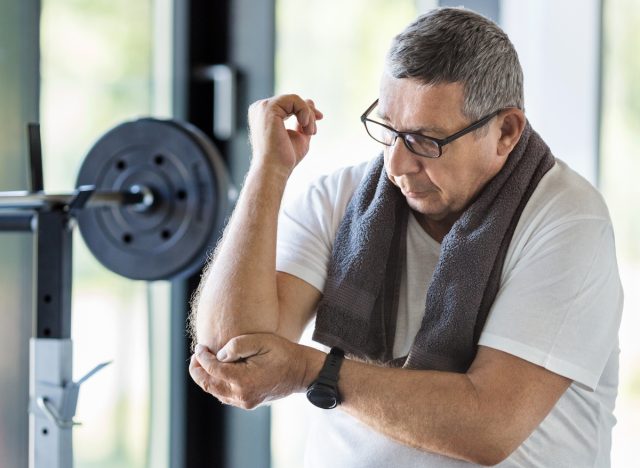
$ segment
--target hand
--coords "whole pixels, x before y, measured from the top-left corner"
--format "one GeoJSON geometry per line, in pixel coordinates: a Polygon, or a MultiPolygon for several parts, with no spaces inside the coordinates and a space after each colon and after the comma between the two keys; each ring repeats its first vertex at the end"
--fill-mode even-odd
{"type": "Polygon", "coordinates": [[[191,377],[202,389],[218,398],[221,402],[246,409],[252,409],[263,403],[282,398],[296,392],[306,391],[307,381],[307,360],[310,353],[317,353],[321,362],[321,353],[308,347],[296,344],[274,334],[249,334],[231,339],[216,355],[208,351],[204,346],[198,345],[190,363],[189,370],[191,377]]]}
{"type": "Polygon", "coordinates": [[[249,116],[250,138],[253,151],[253,163],[261,163],[274,164],[289,174],[308,152],[311,136],[316,134],[317,130],[316,121],[323,118],[323,114],[315,108],[313,100],[303,100],[300,96],[291,94],[278,96],[256,102],[249,107],[249,116]],[[294,115],[297,121],[294,130],[285,128],[285,120],[294,115]]]}

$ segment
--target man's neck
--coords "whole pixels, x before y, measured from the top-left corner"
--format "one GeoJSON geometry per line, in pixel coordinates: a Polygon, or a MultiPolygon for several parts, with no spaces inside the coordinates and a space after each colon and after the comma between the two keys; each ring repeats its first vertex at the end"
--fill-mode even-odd
{"type": "Polygon", "coordinates": [[[415,218],[426,233],[439,243],[441,243],[444,238],[458,219],[460,215],[459,213],[451,214],[440,220],[435,220],[427,217],[426,215],[413,211],[415,218]]]}

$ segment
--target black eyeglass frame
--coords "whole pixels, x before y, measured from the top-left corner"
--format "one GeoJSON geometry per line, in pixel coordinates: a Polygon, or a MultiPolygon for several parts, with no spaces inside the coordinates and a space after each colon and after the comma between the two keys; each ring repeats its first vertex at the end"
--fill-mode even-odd
{"type": "Polygon", "coordinates": [[[463,136],[483,126],[502,111],[507,108],[499,109],[485,116],[459,131],[443,139],[439,139],[431,137],[415,132],[402,132],[380,122],[368,118],[368,116],[378,103],[379,99],[376,99],[361,116],[360,119],[370,137],[376,141],[386,146],[393,146],[399,136],[409,151],[419,156],[434,159],[438,158],[442,156],[442,147],[463,136]],[[417,136],[432,141],[438,146],[438,156],[433,156],[422,154],[413,149],[405,137],[409,135],[417,136]],[[367,126],[367,121],[385,128],[395,135],[392,143],[388,144],[377,139],[371,134],[367,126]]]}

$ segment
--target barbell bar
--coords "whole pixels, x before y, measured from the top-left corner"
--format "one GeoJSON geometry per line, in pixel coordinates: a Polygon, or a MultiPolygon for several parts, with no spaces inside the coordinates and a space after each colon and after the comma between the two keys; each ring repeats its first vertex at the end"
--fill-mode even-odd
{"type": "MultiPolygon", "coordinates": [[[[31,193],[26,191],[13,191],[11,192],[0,192],[0,209],[28,209],[41,210],[52,209],[58,206],[69,206],[75,196],[73,193],[59,194],[31,193]]],[[[140,209],[147,209],[153,202],[152,195],[145,197],[139,186],[134,186],[129,191],[115,192],[94,192],[86,203],[85,208],[93,208],[109,206],[115,206],[134,205],[144,207],[140,209]]]]}

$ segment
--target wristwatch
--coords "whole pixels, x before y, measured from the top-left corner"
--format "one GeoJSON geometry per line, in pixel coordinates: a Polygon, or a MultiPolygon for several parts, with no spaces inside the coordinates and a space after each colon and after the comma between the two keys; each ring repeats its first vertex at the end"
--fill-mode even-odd
{"type": "Polygon", "coordinates": [[[339,371],[344,357],[344,353],[340,348],[333,347],[327,356],[318,377],[310,384],[307,390],[307,397],[310,402],[319,408],[328,409],[334,409],[341,401],[337,385],[339,377],[339,371]]]}

